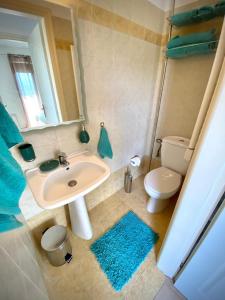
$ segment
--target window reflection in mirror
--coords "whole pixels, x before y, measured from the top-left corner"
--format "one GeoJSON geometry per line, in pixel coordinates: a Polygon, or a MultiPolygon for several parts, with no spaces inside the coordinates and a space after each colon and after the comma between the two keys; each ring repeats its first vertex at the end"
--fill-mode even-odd
{"type": "MultiPolygon", "coordinates": [[[[40,97],[36,81],[32,64],[31,56],[27,55],[8,54],[9,64],[10,64],[15,83],[20,100],[23,111],[24,127],[32,127],[41,126],[47,124],[47,116],[45,115],[44,106],[40,97]]],[[[21,126],[16,118],[17,125],[21,126]]],[[[14,112],[14,117],[16,114],[14,112]]]]}
{"type": "Polygon", "coordinates": [[[60,74],[61,94],[61,98],[57,93],[56,84],[52,75],[51,62],[49,59],[49,50],[45,35],[45,24],[40,16],[28,14],[18,13],[0,8],[0,100],[3,104],[20,129],[24,131],[34,128],[41,127],[48,125],[54,125],[83,118],[81,101],[77,95],[77,90],[75,82],[76,72],[74,61],[74,36],[70,9],[43,1],[36,1],[28,0],[43,7],[47,11],[51,18],[53,38],[58,68],[60,74]]]}

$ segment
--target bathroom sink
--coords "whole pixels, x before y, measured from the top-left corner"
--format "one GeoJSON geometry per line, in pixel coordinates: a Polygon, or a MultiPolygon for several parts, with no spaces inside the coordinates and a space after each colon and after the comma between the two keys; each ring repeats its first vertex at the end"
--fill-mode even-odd
{"type": "Polygon", "coordinates": [[[53,209],[67,204],[82,196],[84,196],[96,188],[108,178],[110,174],[110,168],[100,159],[98,157],[87,152],[77,154],[69,156],[67,159],[69,165],[65,167],[60,166],[56,169],[52,171],[44,173],[37,168],[27,171],[26,174],[29,185],[38,205],[45,209],[53,209]]]}
{"type": "Polygon", "coordinates": [[[70,165],[64,166],[60,166],[53,171],[43,172],[38,168],[26,171],[27,180],[34,197],[39,206],[45,209],[52,209],[69,204],[70,215],[72,230],[78,236],[85,239],[90,239],[92,236],[92,230],[85,202],[84,196],[96,188],[108,178],[110,174],[110,169],[100,158],[87,152],[81,152],[83,153],[74,154],[66,158],[70,165]]]}

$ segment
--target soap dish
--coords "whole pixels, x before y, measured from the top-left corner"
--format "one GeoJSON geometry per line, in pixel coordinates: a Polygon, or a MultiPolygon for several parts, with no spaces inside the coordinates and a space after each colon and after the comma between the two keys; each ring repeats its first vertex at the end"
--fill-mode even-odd
{"type": "Polygon", "coordinates": [[[47,172],[51,171],[55,169],[59,166],[59,162],[58,160],[50,159],[52,160],[48,160],[40,164],[39,169],[43,172],[47,172]]]}

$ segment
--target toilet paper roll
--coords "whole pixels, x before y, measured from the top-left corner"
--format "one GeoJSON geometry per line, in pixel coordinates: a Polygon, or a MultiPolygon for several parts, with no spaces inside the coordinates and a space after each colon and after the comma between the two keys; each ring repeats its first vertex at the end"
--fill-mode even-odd
{"type": "Polygon", "coordinates": [[[137,167],[140,166],[141,162],[141,158],[137,155],[136,155],[130,159],[130,164],[135,167],[136,165],[137,167]]]}

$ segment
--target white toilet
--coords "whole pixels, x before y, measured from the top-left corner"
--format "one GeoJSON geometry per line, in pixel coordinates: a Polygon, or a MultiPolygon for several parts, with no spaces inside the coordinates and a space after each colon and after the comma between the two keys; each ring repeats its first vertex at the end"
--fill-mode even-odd
{"type": "Polygon", "coordinates": [[[147,193],[150,197],[147,204],[147,210],[151,213],[156,213],[161,211],[167,207],[169,203],[171,197],[179,190],[182,180],[182,178],[186,173],[188,166],[188,162],[184,159],[184,155],[187,148],[189,144],[189,139],[181,137],[175,136],[170,136],[163,138],[162,142],[161,155],[161,164],[162,166],[149,172],[145,177],[144,182],[145,189],[147,193]]]}

